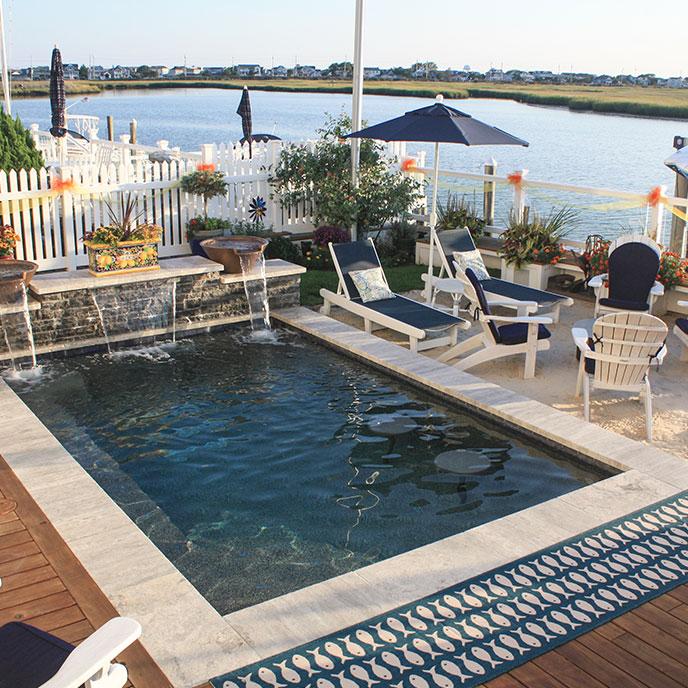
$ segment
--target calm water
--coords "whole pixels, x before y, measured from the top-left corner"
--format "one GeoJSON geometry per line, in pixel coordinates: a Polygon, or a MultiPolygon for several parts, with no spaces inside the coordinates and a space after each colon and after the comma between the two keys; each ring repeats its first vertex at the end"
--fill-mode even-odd
{"type": "Polygon", "coordinates": [[[98,355],[50,363],[38,383],[12,383],[26,403],[199,590],[221,613],[243,608],[440,539],[596,481],[600,476],[554,457],[460,413],[448,409],[363,366],[283,330],[276,344],[253,344],[244,330],[199,337],[168,349],[152,349],[110,357],[98,355]]]}
{"type": "MultiPolygon", "coordinates": [[[[529,141],[530,147],[470,148],[448,145],[442,147],[442,167],[451,170],[479,172],[487,158],[496,157],[502,174],[519,169],[528,169],[530,178],[645,193],[658,184],[667,184],[673,190],[673,174],[662,163],[672,151],[673,135],[688,134],[688,122],[571,112],[566,109],[535,107],[508,101],[472,99],[447,102],[457,108],[529,141]]],[[[198,150],[202,143],[235,141],[241,137],[240,119],[235,113],[240,97],[239,91],[208,89],[161,91],[127,91],[91,96],[87,102],[75,105],[72,112],[98,115],[102,120],[101,136],[105,136],[105,116],[114,115],[117,133],[128,133],[128,121],[135,117],[138,121],[140,142],[152,144],[163,138],[185,150],[198,150]]],[[[336,114],[351,109],[351,96],[336,94],[297,94],[251,91],[254,131],[274,133],[285,139],[296,140],[312,137],[325,118],[325,113],[336,114]]],[[[555,203],[564,202],[578,206],[583,215],[579,227],[573,228],[576,239],[600,231],[613,235],[625,229],[637,229],[645,224],[645,210],[601,211],[591,206],[606,199],[533,192],[529,199],[531,205],[545,212],[555,203]]],[[[370,123],[376,123],[429,103],[429,99],[380,96],[364,96],[364,118],[370,123]]],[[[45,130],[49,125],[49,99],[16,100],[15,108],[26,124],[37,121],[45,130]]],[[[511,194],[510,188],[501,188],[498,193],[497,216],[506,221],[511,194]]],[[[481,188],[473,182],[465,182],[453,188],[458,192],[481,199],[481,188]]],[[[432,150],[428,147],[428,164],[432,159],[432,150]]]]}

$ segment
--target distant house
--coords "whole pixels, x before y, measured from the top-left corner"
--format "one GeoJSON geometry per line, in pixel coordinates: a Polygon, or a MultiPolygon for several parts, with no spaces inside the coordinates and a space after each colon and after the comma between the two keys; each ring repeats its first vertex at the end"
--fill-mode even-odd
{"type": "Polygon", "coordinates": [[[203,70],[203,74],[207,76],[222,76],[225,74],[226,68],[222,67],[204,67],[203,70]]]}
{"type": "Polygon", "coordinates": [[[238,76],[245,77],[260,77],[262,74],[262,67],[257,64],[241,64],[235,66],[235,71],[238,76]]]}
{"type": "Polygon", "coordinates": [[[119,65],[107,70],[104,70],[99,77],[100,80],[117,80],[128,79],[132,77],[132,70],[130,67],[126,67],[119,65]]]}
{"type": "Polygon", "coordinates": [[[79,65],[76,63],[66,63],[63,65],[64,75],[65,80],[74,80],[79,79],[79,65]]]}
{"type": "Polygon", "coordinates": [[[614,84],[614,79],[609,75],[599,75],[595,77],[592,81],[593,85],[604,86],[610,86],[614,84]]]}
{"type": "Polygon", "coordinates": [[[666,80],[666,87],[671,88],[684,88],[688,87],[688,83],[681,77],[671,77],[666,80]]]}
{"type": "Polygon", "coordinates": [[[273,67],[270,71],[273,78],[288,78],[288,71],[286,67],[279,65],[280,66],[273,67]]]}
{"type": "Polygon", "coordinates": [[[168,74],[170,69],[169,67],[162,65],[151,65],[150,68],[155,74],[156,77],[159,78],[164,76],[168,74]]]}
{"type": "Polygon", "coordinates": [[[49,79],[50,73],[50,67],[46,65],[47,66],[42,66],[30,67],[29,71],[31,75],[30,78],[33,80],[45,80],[49,79]]]}
{"type": "Polygon", "coordinates": [[[536,81],[551,81],[555,80],[555,76],[553,72],[548,70],[535,70],[530,72],[535,82],[536,81]]]}
{"type": "Polygon", "coordinates": [[[299,65],[297,64],[294,69],[294,76],[302,78],[313,79],[319,78],[322,76],[322,72],[313,65],[299,65]]]}
{"type": "Polygon", "coordinates": [[[380,68],[374,67],[364,67],[363,71],[363,75],[364,79],[378,79],[382,73],[380,68]]]}
{"type": "Polygon", "coordinates": [[[469,74],[464,70],[448,70],[448,80],[456,82],[465,82],[469,80],[469,74]]]}
{"type": "Polygon", "coordinates": [[[497,69],[493,68],[487,71],[484,78],[488,81],[495,82],[501,82],[505,80],[505,75],[502,69],[497,69]]]}
{"type": "Polygon", "coordinates": [[[167,73],[162,75],[167,78],[174,78],[188,76],[196,76],[202,74],[202,68],[195,66],[175,66],[171,68],[170,67],[167,73]]]}

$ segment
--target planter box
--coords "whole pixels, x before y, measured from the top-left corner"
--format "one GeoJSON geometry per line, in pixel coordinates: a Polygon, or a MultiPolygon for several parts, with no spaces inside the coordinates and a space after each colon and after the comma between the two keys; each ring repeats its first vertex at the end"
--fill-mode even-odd
{"type": "Polygon", "coordinates": [[[90,242],[84,242],[87,248],[89,261],[89,273],[97,277],[124,273],[156,270],[160,268],[158,261],[158,243],[147,241],[130,241],[119,243],[115,246],[108,244],[102,244],[90,242]]]}

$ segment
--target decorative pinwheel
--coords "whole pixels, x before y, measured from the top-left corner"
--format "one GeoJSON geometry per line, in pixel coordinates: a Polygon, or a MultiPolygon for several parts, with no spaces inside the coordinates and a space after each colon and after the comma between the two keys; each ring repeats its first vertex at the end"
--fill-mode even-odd
{"type": "Polygon", "coordinates": [[[249,214],[252,221],[257,223],[265,218],[267,210],[266,202],[263,197],[257,196],[250,201],[249,206],[249,214]]]}

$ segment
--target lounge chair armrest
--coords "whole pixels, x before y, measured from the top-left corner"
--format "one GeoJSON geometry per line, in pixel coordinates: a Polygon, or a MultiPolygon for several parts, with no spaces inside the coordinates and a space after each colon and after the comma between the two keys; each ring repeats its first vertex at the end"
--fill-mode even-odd
{"type": "Polygon", "coordinates": [[[654,285],[651,290],[650,293],[654,296],[661,296],[664,294],[665,288],[664,290],[664,285],[659,282],[655,281],[654,285]]]}
{"type": "Polygon", "coordinates": [[[597,289],[603,286],[605,280],[606,280],[608,276],[605,272],[604,274],[596,275],[589,279],[588,284],[592,289],[597,289]]]}
{"type": "MultiPolygon", "coordinates": [[[[51,679],[43,684],[40,688],[78,688],[90,679],[96,676],[103,670],[106,676],[110,668],[110,663],[123,651],[141,636],[141,625],[133,619],[125,617],[118,617],[110,620],[97,630],[72,651],[58,671],[51,679]]],[[[126,683],[126,671],[120,666],[119,670],[115,669],[115,673],[122,674],[126,683]]],[[[111,685],[115,686],[117,682],[113,681],[111,685]]]]}
{"type": "Polygon", "coordinates": [[[494,315],[481,315],[481,318],[486,321],[490,321],[508,323],[524,323],[528,324],[532,323],[545,325],[549,324],[553,324],[553,319],[545,316],[527,316],[513,317],[494,315]]]}
{"type": "Polygon", "coordinates": [[[501,301],[497,299],[494,300],[490,299],[488,294],[485,294],[490,307],[501,307],[513,309],[516,308],[526,308],[530,310],[537,310],[539,307],[538,303],[534,301],[501,301]]]}
{"type": "Polygon", "coordinates": [[[582,352],[591,351],[588,341],[590,334],[586,329],[582,328],[578,328],[574,327],[571,331],[572,336],[575,344],[578,349],[582,352]]]}

